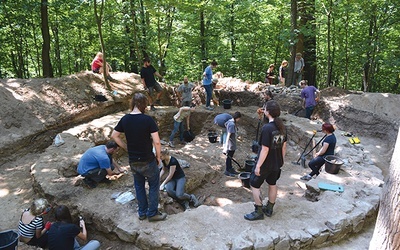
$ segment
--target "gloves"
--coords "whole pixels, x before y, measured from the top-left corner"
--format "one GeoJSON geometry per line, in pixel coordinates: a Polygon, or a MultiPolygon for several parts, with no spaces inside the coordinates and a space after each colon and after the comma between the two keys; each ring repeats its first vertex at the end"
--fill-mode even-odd
{"type": "Polygon", "coordinates": [[[50,221],[49,220],[47,223],[46,221],[45,228],[47,231],[51,228],[52,223],[50,221]]]}

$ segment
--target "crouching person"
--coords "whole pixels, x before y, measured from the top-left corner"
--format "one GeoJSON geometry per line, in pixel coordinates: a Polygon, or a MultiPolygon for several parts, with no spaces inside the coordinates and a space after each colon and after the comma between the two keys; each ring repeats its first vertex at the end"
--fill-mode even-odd
{"type": "Polygon", "coordinates": [[[82,217],[79,222],[79,227],[72,223],[72,218],[69,209],[63,205],[59,205],[55,210],[55,216],[56,222],[53,223],[48,233],[48,244],[49,250],[96,250],[100,248],[100,243],[96,240],[92,240],[85,245],[81,247],[76,238],[77,237],[85,242],[87,239],[87,232],[85,223],[82,217]]]}
{"type": "Polygon", "coordinates": [[[255,204],[255,210],[249,214],[245,214],[244,217],[247,220],[258,220],[264,218],[264,214],[269,217],[272,215],[277,195],[277,188],[276,183],[281,174],[281,168],[284,162],[284,158],[286,151],[286,142],[287,138],[286,131],[282,120],[279,118],[280,114],[280,109],[279,104],[275,101],[271,100],[266,103],[264,107],[264,113],[270,122],[263,126],[260,141],[261,149],[258,154],[256,165],[251,174],[250,179],[250,184],[255,204]],[[265,207],[263,204],[260,188],[265,180],[269,185],[268,194],[268,202],[265,207]]]}
{"type": "Polygon", "coordinates": [[[183,208],[185,210],[189,208],[189,202],[191,202],[194,207],[198,207],[200,204],[198,200],[194,194],[189,194],[185,193],[185,187],[186,179],[185,174],[178,161],[175,157],[169,155],[169,150],[165,149],[161,151],[161,158],[163,165],[163,167],[160,172],[160,181],[165,172],[168,172],[168,176],[165,179],[160,186],[160,190],[164,190],[164,187],[169,196],[178,202],[183,208]]]}

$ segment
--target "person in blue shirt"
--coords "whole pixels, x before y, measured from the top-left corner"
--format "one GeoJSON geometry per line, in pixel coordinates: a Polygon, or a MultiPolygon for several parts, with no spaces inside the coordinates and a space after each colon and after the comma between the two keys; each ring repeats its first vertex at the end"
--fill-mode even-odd
{"type": "Polygon", "coordinates": [[[108,183],[111,181],[106,178],[107,175],[110,176],[119,174],[123,172],[122,168],[117,162],[112,159],[112,154],[118,150],[118,145],[115,141],[110,141],[105,145],[101,145],[93,147],[87,150],[82,156],[79,162],[78,166],[77,171],[80,175],[84,177],[84,183],[91,188],[95,188],[99,182],[104,182],[108,183]]]}
{"type": "Polygon", "coordinates": [[[203,87],[205,88],[206,94],[206,109],[209,110],[213,110],[213,109],[210,105],[211,100],[212,96],[213,88],[212,84],[213,74],[212,70],[217,67],[218,63],[214,60],[213,60],[210,65],[206,67],[203,73],[203,87]]]}
{"type": "Polygon", "coordinates": [[[304,176],[299,179],[303,180],[307,181],[314,177],[313,176],[317,177],[319,175],[321,167],[325,164],[324,156],[329,155],[334,155],[334,152],[336,144],[336,138],[333,132],[335,131],[335,130],[332,124],[328,123],[324,123],[322,126],[322,132],[326,134],[326,136],[322,143],[322,147],[321,148],[316,154],[314,158],[308,164],[311,170],[312,170],[311,173],[304,176]]]}

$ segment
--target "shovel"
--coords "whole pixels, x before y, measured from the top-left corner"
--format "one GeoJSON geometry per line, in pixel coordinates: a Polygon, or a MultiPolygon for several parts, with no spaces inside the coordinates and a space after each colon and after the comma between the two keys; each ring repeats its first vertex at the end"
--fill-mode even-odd
{"type": "Polygon", "coordinates": [[[324,135],[311,150],[305,154],[301,155],[300,160],[301,158],[301,162],[300,165],[304,168],[306,168],[305,161],[306,163],[306,156],[312,152],[325,138],[328,135],[324,135]]]}
{"type": "Polygon", "coordinates": [[[306,146],[301,154],[299,158],[296,162],[292,162],[292,164],[299,165],[300,165],[300,159],[302,162],[302,167],[304,163],[305,165],[305,158],[306,154],[305,156],[304,154],[311,142],[315,136],[317,132],[316,130],[313,130],[313,134],[311,138],[308,142],[306,146]]]}

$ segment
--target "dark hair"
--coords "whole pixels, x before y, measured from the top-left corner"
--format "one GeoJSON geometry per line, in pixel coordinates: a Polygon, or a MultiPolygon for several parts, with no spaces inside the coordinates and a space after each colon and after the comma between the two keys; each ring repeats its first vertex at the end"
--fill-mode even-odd
{"type": "Polygon", "coordinates": [[[143,94],[139,92],[138,92],[134,94],[131,100],[131,110],[132,110],[136,107],[143,113],[145,113],[145,110],[147,106],[148,101],[146,96],[143,94]]]}
{"type": "Polygon", "coordinates": [[[55,210],[55,219],[58,221],[66,222],[68,223],[72,223],[72,218],[69,210],[68,207],[67,207],[63,205],[59,205],[55,210]]]}
{"type": "Polygon", "coordinates": [[[146,57],[143,59],[143,63],[147,62],[151,62],[150,58],[146,57]]]}
{"type": "Polygon", "coordinates": [[[333,133],[335,130],[332,124],[328,123],[324,123],[322,126],[322,130],[324,130],[330,133],[333,133]]]}
{"type": "Polygon", "coordinates": [[[118,145],[115,141],[111,140],[106,143],[106,148],[109,149],[114,148],[114,149],[118,148],[118,145]]]}
{"type": "Polygon", "coordinates": [[[211,62],[211,65],[216,66],[219,64],[214,60],[211,62]]]}
{"type": "Polygon", "coordinates": [[[285,132],[285,127],[282,120],[279,117],[281,113],[280,106],[275,100],[271,100],[266,103],[264,108],[265,108],[268,112],[274,119],[276,125],[281,134],[284,134],[285,132]]]}
{"type": "Polygon", "coordinates": [[[300,85],[308,85],[308,81],[306,80],[302,80],[301,82],[300,80],[300,85]]]}
{"type": "Polygon", "coordinates": [[[232,117],[236,120],[237,118],[241,118],[241,114],[238,110],[237,113],[236,111],[232,117]]]}

